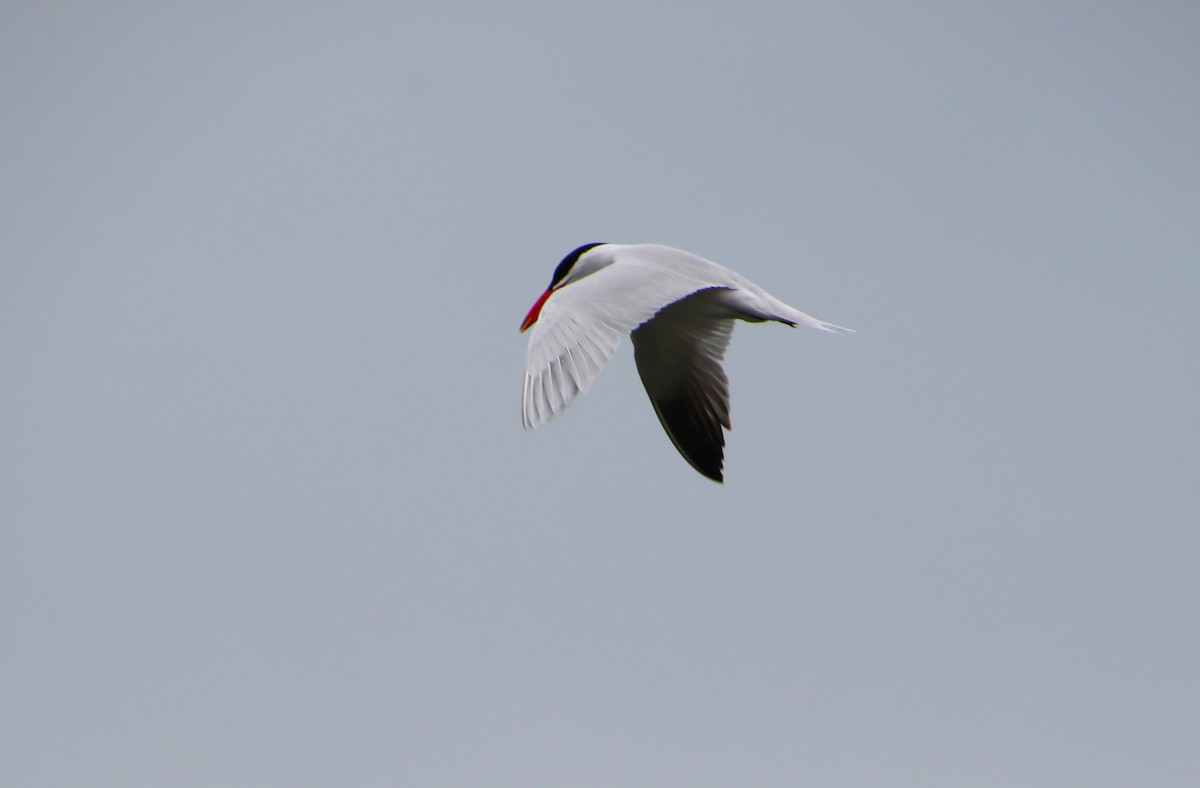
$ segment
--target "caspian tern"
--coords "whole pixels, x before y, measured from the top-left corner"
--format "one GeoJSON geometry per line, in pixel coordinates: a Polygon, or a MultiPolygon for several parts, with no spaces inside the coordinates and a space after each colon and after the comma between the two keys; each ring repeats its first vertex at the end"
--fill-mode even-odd
{"type": "Polygon", "coordinates": [[[785,304],[740,275],[692,253],[662,245],[591,243],[576,248],[559,263],[548,287],[531,308],[519,330],[530,332],[523,396],[523,420],[526,430],[536,429],[555,417],[589,386],[613,354],[622,336],[631,335],[637,369],[660,422],[680,454],[701,474],[717,482],[723,482],[724,430],[730,429],[728,381],[721,365],[736,320],[751,322],[773,321],[836,332],[850,330],[814,318],[785,304]]]}

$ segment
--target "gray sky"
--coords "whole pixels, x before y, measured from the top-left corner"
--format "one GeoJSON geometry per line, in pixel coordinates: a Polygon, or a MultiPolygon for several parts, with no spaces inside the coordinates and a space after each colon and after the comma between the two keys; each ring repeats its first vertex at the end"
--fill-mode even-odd
{"type": "Polygon", "coordinates": [[[439,4],[9,3],[0,14],[0,200],[0,446],[1,782],[6,785],[1182,786],[1200,784],[1200,493],[1197,488],[1200,327],[1200,12],[1193,3],[783,4],[736,12],[717,5],[439,4]],[[800,309],[860,332],[845,336],[739,325],[728,357],[734,411],[723,488],[692,472],[660,430],[625,346],[589,393],[543,431],[524,434],[518,414],[525,345],[516,328],[565,252],[592,241],[669,243],[727,264],[800,309]]]}

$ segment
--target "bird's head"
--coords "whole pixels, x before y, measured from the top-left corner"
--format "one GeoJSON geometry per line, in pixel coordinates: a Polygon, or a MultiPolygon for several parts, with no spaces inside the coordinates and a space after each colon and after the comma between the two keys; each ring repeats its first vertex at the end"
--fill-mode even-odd
{"type": "Polygon", "coordinates": [[[542,307],[553,292],[571,283],[579,280],[614,262],[611,257],[593,250],[607,245],[603,243],[589,243],[577,248],[564,257],[555,269],[549,286],[529,311],[519,330],[523,333],[536,323],[542,307]]]}

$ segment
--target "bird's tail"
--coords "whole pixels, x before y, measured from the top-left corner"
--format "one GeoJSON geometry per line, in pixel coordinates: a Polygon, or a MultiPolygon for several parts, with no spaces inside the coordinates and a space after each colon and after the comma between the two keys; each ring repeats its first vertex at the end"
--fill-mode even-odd
{"type": "Polygon", "coordinates": [[[856,333],[853,329],[823,321],[793,308],[788,307],[786,312],[776,319],[794,327],[799,325],[835,333],[856,333]]]}
{"type": "Polygon", "coordinates": [[[741,288],[724,291],[723,303],[735,312],[735,317],[752,322],[767,321],[781,322],[794,327],[801,325],[816,329],[835,333],[846,332],[853,333],[855,330],[818,319],[796,309],[772,296],[754,285],[748,283],[741,288]]]}

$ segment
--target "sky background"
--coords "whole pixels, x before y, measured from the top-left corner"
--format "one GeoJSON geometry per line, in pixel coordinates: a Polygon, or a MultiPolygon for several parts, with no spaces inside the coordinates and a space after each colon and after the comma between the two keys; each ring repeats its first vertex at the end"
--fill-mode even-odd
{"type": "Polygon", "coordinates": [[[15,786],[403,785],[422,786],[1192,786],[1200,784],[1200,52],[1196,3],[625,3],[7,3],[0,11],[0,520],[0,783],[15,786]],[[728,265],[806,313],[858,330],[853,336],[739,324],[728,357],[734,410],[723,487],[696,475],[659,428],[625,344],[588,394],[550,426],[525,434],[518,414],[526,343],[516,328],[564,253],[589,241],[668,243],[728,265]]]}

